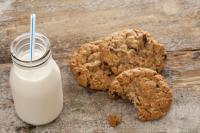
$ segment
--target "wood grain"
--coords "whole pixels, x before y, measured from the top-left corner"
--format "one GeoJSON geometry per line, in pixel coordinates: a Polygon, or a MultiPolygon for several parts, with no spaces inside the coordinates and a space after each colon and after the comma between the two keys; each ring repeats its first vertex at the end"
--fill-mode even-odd
{"type": "Polygon", "coordinates": [[[61,1],[51,0],[47,2],[39,0],[35,1],[23,0],[19,2],[11,0],[11,4],[1,17],[0,22],[0,62],[2,63],[11,62],[8,58],[10,53],[9,47],[13,39],[19,35],[29,30],[29,16],[31,12],[35,12],[37,15],[37,27],[36,31],[43,33],[49,37],[53,46],[53,50],[57,53],[59,52],[62,57],[62,53],[60,50],[72,49],[85,42],[101,38],[113,32],[129,28],[141,28],[148,31],[153,34],[154,37],[161,42],[166,45],[167,50],[174,50],[190,48],[195,49],[200,48],[199,42],[200,28],[200,12],[198,0],[190,1],[177,1],[171,0],[167,2],[163,0],[162,1],[154,0],[149,1],[149,0],[140,1],[136,0],[128,0],[125,2],[121,2],[117,0],[105,1],[88,0],[84,1],[78,0],[73,1],[71,0],[66,1],[62,0],[61,1]],[[171,7],[176,9],[171,12],[171,7]]]}
{"type": "Polygon", "coordinates": [[[200,133],[200,51],[200,0],[142,0],[125,0],[127,1],[113,0],[56,0],[4,0],[0,2],[0,117],[0,132],[19,132],[23,130],[33,132],[68,132],[72,133],[97,132],[130,133],[134,132],[139,133],[200,133]],[[172,87],[174,100],[173,105],[167,116],[160,120],[149,122],[141,122],[135,118],[136,113],[132,104],[127,101],[110,99],[105,92],[92,92],[79,86],[74,80],[72,76],[68,65],[68,61],[72,51],[78,47],[83,43],[99,39],[113,32],[128,28],[140,28],[148,31],[153,35],[155,39],[164,44],[168,56],[166,68],[163,74],[172,87]],[[28,125],[24,123],[15,115],[13,102],[8,81],[11,64],[9,47],[13,39],[19,35],[29,30],[29,14],[34,11],[37,15],[37,31],[45,34],[50,40],[52,44],[53,57],[55,58],[61,69],[63,82],[64,98],[64,108],[59,118],[52,123],[44,126],[34,127],[28,125]],[[122,117],[122,123],[115,128],[109,127],[107,117],[109,113],[114,113],[122,117]]]}

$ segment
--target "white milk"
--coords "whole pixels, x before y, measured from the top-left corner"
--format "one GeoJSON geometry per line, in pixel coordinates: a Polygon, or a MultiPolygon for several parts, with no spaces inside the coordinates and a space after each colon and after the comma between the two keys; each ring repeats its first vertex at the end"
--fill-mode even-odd
{"type": "MultiPolygon", "coordinates": [[[[54,120],[60,113],[62,109],[63,105],[63,100],[62,83],[60,71],[56,63],[51,56],[50,57],[47,61],[42,64],[41,65],[29,68],[13,63],[10,74],[10,83],[16,111],[18,116],[24,121],[30,124],[36,125],[40,125],[48,123],[54,120]]],[[[29,60],[28,56],[30,55],[27,54],[23,55],[19,55],[21,60],[27,61],[29,60]]],[[[37,59],[41,57],[41,53],[35,51],[33,59],[37,59]]]]}

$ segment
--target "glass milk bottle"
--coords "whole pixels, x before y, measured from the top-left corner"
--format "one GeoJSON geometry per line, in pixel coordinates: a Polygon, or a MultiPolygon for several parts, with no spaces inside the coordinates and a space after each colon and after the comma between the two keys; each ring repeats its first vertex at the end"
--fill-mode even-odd
{"type": "Polygon", "coordinates": [[[30,124],[35,125],[42,125],[50,122],[54,120],[60,113],[62,111],[63,103],[62,80],[59,68],[53,58],[51,53],[49,40],[43,35],[39,33],[36,33],[35,38],[35,48],[33,52],[33,58],[31,62],[29,58],[30,57],[29,46],[29,33],[27,33],[17,37],[11,44],[11,55],[13,63],[10,74],[10,84],[15,106],[16,112],[19,117],[24,121],[30,124]]]}

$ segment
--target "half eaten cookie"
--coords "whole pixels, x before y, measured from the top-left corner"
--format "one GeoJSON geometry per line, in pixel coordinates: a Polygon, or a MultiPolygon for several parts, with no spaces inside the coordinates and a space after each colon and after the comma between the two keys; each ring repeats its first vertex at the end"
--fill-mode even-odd
{"type": "Polygon", "coordinates": [[[141,120],[147,121],[148,120],[154,120],[158,119],[162,117],[166,114],[169,109],[172,102],[172,93],[170,88],[164,79],[164,77],[159,74],[155,71],[147,68],[134,68],[136,69],[131,69],[123,72],[116,77],[115,78],[111,84],[109,90],[109,94],[113,96],[113,95],[117,95],[130,100],[134,105],[137,111],[138,117],[141,120]]]}

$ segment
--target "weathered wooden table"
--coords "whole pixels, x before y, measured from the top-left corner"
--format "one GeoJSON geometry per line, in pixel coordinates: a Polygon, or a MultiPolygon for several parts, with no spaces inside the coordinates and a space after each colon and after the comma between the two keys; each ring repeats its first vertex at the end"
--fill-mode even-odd
{"type": "Polygon", "coordinates": [[[0,0],[0,132],[29,132],[58,133],[62,132],[77,133],[109,132],[118,133],[200,133],[200,0],[104,0],[11,0],[0,0]],[[80,46],[83,43],[101,38],[115,31],[123,30],[129,28],[140,28],[148,31],[159,41],[165,45],[168,57],[167,64],[164,74],[173,90],[173,104],[171,109],[167,116],[157,121],[145,122],[141,122],[135,118],[136,112],[133,106],[130,102],[121,100],[113,100],[108,97],[107,93],[103,92],[91,92],[79,86],[72,77],[68,63],[69,57],[73,50],[80,46]],[[24,123],[16,117],[8,80],[11,63],[9,48],[12,40],[17,36],[29,30],[29,15],[34,11],[37,15],[37,27],[36,31],[43,33],[48,37],[53,45],[53,55],[60,67],[62,72],[64,97],[64,108],[58,119],[48,125],[42,126],[31,126],[24,123]],[[122,117],[122,123],[115,128],[109,127],[107,120],[108,113],[113,113],[122,117]]]}

